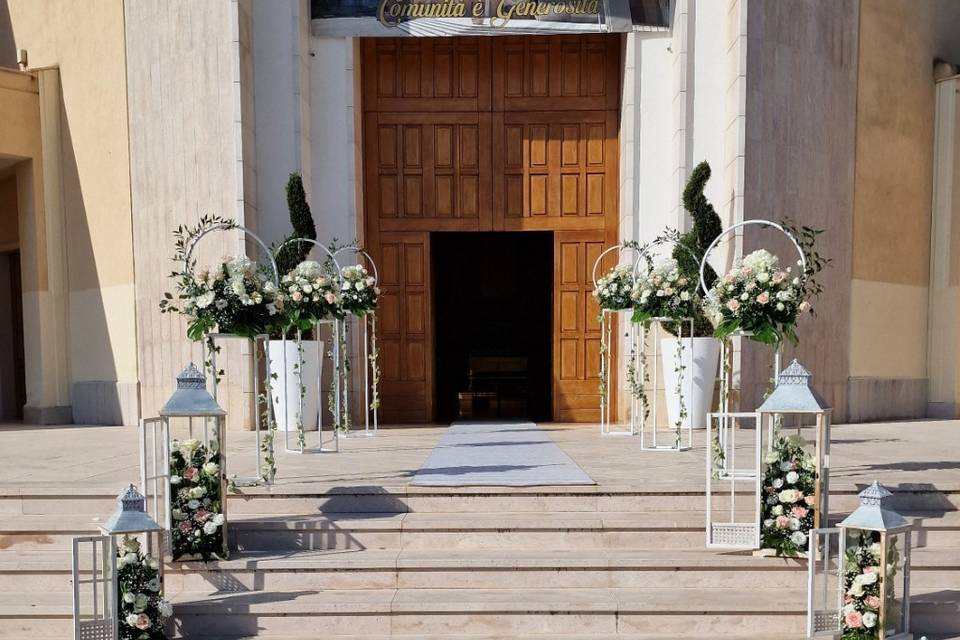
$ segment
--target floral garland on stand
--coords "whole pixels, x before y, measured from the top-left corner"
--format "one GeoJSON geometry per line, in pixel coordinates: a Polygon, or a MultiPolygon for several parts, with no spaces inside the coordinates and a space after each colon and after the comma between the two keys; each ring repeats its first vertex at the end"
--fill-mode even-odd
{"type": "Polygon", "coordinates": [[[159,561],[144,552],[139,541],[135,537],[125,536],[117,551],[117,584],[118,588],[119,640],[165,640],[164,621],[172,615],[172,605],[163,598],[159,561]]]}
{"type": "MultiPolygon", "coordinates": [[[[725,354],[720,364],[721,370],[720,390],[719,394],[721,407],[728,407],[732,396],[732,392],[729,382],[732,369],[732,343],[729,336],[721,339],[722,344],[721,353],[725,354]]],[[[720,437],[720,429],[715,429],[713,436],[713,440],[711,444],[712,456],[712,470],[711,474],[713,479],[720,479],[720,469],[725,465],[726,455],[720,437]]]]}
{"type": "Polygon", "coordinates": [[[174,524],[171,531],[172,545],[172,556],[174,560],[184,556],[198,556],[205,561],[215,558],[223,559],[224,548],[223,527],[225,520],[221,498],[220,452],[216,441],[212,442],[209,451],[197,438],[173,442],[170,457],[171,513],[174,524]]]}
{"type": "MultiPolygon", "coordinates": [[[[844,562],[844,605],[841,611],[842,640],[874,640],[879,638],[881,598],[880,589],[881,581],[881,537],[879,532],[870,531],[848,530],[847,537],[848,542],[844,562]]],[[[899,565],[899,552],[896,546],[896,541],[892,540],[888,550],[889,560],[887,568],[887,590],[888,604],[894,603],[893,592],[893,578],[899,565]]],[[[887,612],[893,618],[899,618],[899,612],[887,612]]]]}
{"type": "Polygon", "coordinates": [[[371,391],[369,411],[377,411],[380,407],[379,385],[381,376],[381,371],[379,363],[379,350],[377,340],[377,317],[376,312],[372,311],[368,314],[370,319],[370,350],[368,355],[369,365],[371,372],[371,391]]]}
{"type": "MultiPolygon", "coordinates": [[[[598,391],[600,395],[601,412],[606,412],[608,401],[608,370],[607,358],[610,351],[607,328],[608,316],[604,311],[617,311],[626,310],[632,307],[631,293],[633,289],[633,270],[631,266],[626,264],[618,264],[597,280],[592,294],[599,307],[597,319],[601,327],[600,359],[598,391]]],[[[636,242],[625,242],[620,245],[620,249],[637,249],[636,242]]],[[[633,353],[628,362],[628,377],[632,367],[635,378],[635,367],[633,363],[633,353]]]]}
{"type": "MultiPolygon", "coordinates": [[[[679,446],[684,422],[689,415],[683,391],[683,372],[687,369],[683,362],[683,327],[685,319],[694,318],[695,308],[700,302],[697,283],[682,274],[676,261],[671,257],[653,266],[648,259],[648,269],[645,273],[636,277],[631,293],[633,308],[632,322],[643,324],[645,332],[655,318],[665,318],[671,321],[664,324],[667,331],[677,336],[676,347],[676,386],[675,391],[679,400],[678,418],[674,425],[675,437],[675,446],[679,446]],[[677,324],[676,328],[671,329],[671,324],[677,324]]],[[[646,357],[644,344],[643,363],[646,371],[646,357]]],[[[659,238],[655,243],[663,242],[659,238]]]]}
{"type": "Polygon", "coordinates": [[[798,557],[805,555],[809,533],[814,524],[816,471],[813,459],[803,448],[803,441],[797,435],[789,438],[779,438],[772,449],[766,456],[762,487],[762,523],[761,540],[762,548],[774,550],[777,556],[798,557]]]}
{"type": "MultiPolygon", "coordinates": [[[[294,373],[299,374],[304,368],[304,352],[301,340],[302,333],[313,329],[318,322],[332,317],[338,312],[340,299],[335,273],[330,273],[331,269],[329,264],[322,265],[315,261],[305,260],[281,277],[278,300],[282,301],[284,313],[276,330],[286,337],[292,329],[297,335],[297,360],[293,365],[294,373]]],[[[302,415],[298,411],[296,423],[298,445],[301,450],[306,449],[306,439],[302,415]]],[[[299,385],[299,398],[305,398],[307,390],[301,375],[298,375],[299,385]]]]}

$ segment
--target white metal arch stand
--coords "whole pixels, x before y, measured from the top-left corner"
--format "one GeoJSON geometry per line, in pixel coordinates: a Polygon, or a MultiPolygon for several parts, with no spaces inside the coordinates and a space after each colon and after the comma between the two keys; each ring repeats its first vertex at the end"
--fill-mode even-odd
{"type": "MultiPolygon", "coordinates": [[[[685,357],[682,340],[685,326],[689,328],[688,337],[694,338],[695,320],[691,317],[680,318],[654,317],[643,323],[636,323],[640,335],[639,345],[640,352],[632,354],[634,358],[639,358],[642,395],[638,400],[640,405],[639,418],[639,431],[642,450],[659,451],[684,451],[693,447],[693,421],[689,409],[684,409],[684,389],[686,393],[686,402],[693,406],[693,373],[686,374],[685,357]],[[664,323],[676,325],[679,352],[677,358],[679,378],[680,413],[672,441],[667,444],[662,444],[663,435],[659,433],[659,380],[657,362],[664,355],[659,351],[664,323]],[[653,397],[652,402],[648,399],[645,386],[648,378],[646,351],[648,331],[653,326],[653,381],[650,391],[653,397]]],[[[669,245],[682,247],[696,261],[696,257],[689,248],[669,237],[661,236],[647,244],[639,251],[633,270],[635,282],[640,272],[641,264],[651,251],[658,246],[669,245]]],[[[689,352],[692,366],[693,354],[692,343],[689,352]]]]}
{"type": "MultiPolygon", "coordinates": [[[[338,334],[337,342],[346,343],[348,323],[352,317],[361,336],[360,350],[364,365],[364,374],[363,378],[364,390],[363,404],[364,410],[364,429],[355,435],[373,436],[377,434],[379,419],[379,405],[380,401],[378,383],[379,378],[376,333],[376,314],[375,310],[361,316],[351,315],[345,316],[339,330],[344,334],[338,334]]],[[[368,264],[374,280],[374,287],[379,286],[379,276],[377,266],[370,254],[360,247],[346,246],[335,250],[332,255],[336,256],[349,251],[356,257],[360,257],[368,264]]],[[[345,365],[341,367],[343,400],[342,407],[343,422],[349,423],[350,406],[349,401],[349,374],[345,365]]],[[[351,436],[355,433],[347,431],[346,436],[351,436]]]]}
{"type": "MultiPolygon", "coordinates": [[[[236,476],[233,482],[238,486],[253,485],[261,482],[272,483],[275,470],[273,439],[273,430],[276,423],[270,399],[270,387],[269,374],[265,379],[262,391],[258,374],[259,364],[258,346],[262,347],[266,370],[270,371],[269,342],[269,333],[259,334],[251,337],[225,333],[211,333],[206,336],[212,343],[207,356],[212,376],[212,396],[218,400],[217,342],[225,340],[250,340],[252,348],[251,380],[255,396],[255,429],[256,445],[255,450],[256,462],[255,473],[251,476],[236,476]],[[264,412],[267,417],[268,434],[264,438],[262,421],[264,412]],[[270,469],[264,470],[264,454],[266,455],[270,469]],[[261,399],[266,402],[265,412],[260,410],[261,399]]],[[[245,227],[232,223],[224,222],[206,228],[191,239],[184,255],[184,274],[189,271],[192,254],[200,240],[214,231],[238,230],[254,241],[268,258],[272,273],[274,286],[279,290],[279,275],[276,263],[267,245],[252,231],[245,227]]]]}
{"type": "MultiPolygon", "coordinates": [[[[731,449],[733,441],[728,430],[738,421],[728,420],[725,416],[730,413],[730,392],[735,377],[730,343],[733,338],[752,337],[751,332],[737,331],[720,341],[720,409],[717,415],[716,443],[707,443],[708,447],[715,446],[718,479],[733,477],[753,478],[752,470],[738,470],[727,464],[733,453],[731,449]]],[[[710,301],[715,301],[712,291],[706,287],[705,276],[710,256],[724,238],[734,232],[749,226],[770,227],[782,233],[790,242],[797,251],[801,265],[801,272],[805,273],[807,264],[805,254],[796,239],[788,230],[778,223],[763,219],[748,219],[735,224],[723,230],[711,243],[707,248],[700,263],[700,286],[706,299],[710,301]]],[[[773,380],[778,379],[782,363],[782,344],[777,344],[773,351],[773,380]]]]}
{"type": "MultiPolygon", "coordinates": [[[[638,399],[631,394],[630,419],[627,429],[617,428],[611,422],[610,400],[611,368],[610,346],[612,342],[614,318],[619,317],[621,326],[629,327],[625,334],[633,363],[629,365],[635,369],[637,360],[635,353],[638,340],[638,328],[631,320],[632,308],[621,310],[602,309],[600,316],[602,340],[605,347],[601,349],[599,374],[601,381],[600,431],[602,436],[630,436],[637,435],[637,426],[636,415],[639,409],[638,399]]],[[[638,252],[638,248],[620,243],[605,249],[595,260],[592,271],[592,280],[595,291],[598,284],[598,270],[604,258],[614,251],[618,252],[618,263],[624,252],[629,251],[638,252]]]]}
{"type": "MultiPolygon", "coordinates": [[[[297,383],[299,387],[296,425],[297,439],[296,447],[291,447],[288,415],[284,415],[284,448],[287,452],[300,454],[311,453],[339,453],[339,432],[337,428],[337,416],[341,416],[341,391],[343,355],[340,350],[340,340],[341,320],[333,316],[316,321],[312,327],[317,342],[318,360],[316,388],[318,407],[317,423],[318,443],[314,448],[307,448],[304,427],[304,399],[306,391],[303,378],[304,361],[303,356],[302,330],[298,327],[295,334],[295,341],[298,361],[296,369],[297,383]],[[324,409],[322,405],[323,391],[322,378],[324,369],[323,364],[326,355],[320,335],[324,325],[329,327],[332,344],[329,352],[333,371],[333,394],[334,420],[331,439],[324,441],[323,420],[324,409]]],[[[310,238],[289,238],[277,248],[278,252],[288,245],[294,243],[306,243],[321,249],[333,264],[338,292],[342,281],[339,264],[335,256],[326,246],[310,238]]],[[[282,335],[283,367],[283,396],[286,402],[289,398],[287,367],[287,349],[288,331],[282,335]]]]}

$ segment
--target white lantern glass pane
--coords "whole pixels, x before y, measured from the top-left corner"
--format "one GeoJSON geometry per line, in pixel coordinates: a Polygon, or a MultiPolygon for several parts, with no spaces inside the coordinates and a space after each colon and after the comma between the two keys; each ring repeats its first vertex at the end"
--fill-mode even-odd
{"type": "Polygon", "coordinates": [[[883,624],[886,636],[892,636],[905,631],[904,619],[905,613],[904,601],[906,576],[905,565],[907,538],[905,531],[900,533],[891,534],[886,537],[886,566],[885,581],[883,589],[884,607],[884,619],[883,624]]]}
{"type": "Polygon", "coordinates": [[[112,638],[113,623],[116,613],[116,603],[113,589],[114,571],[114,563],[108,536],[80,538],[75,542],[76,552],[74,558],[77,574],[74,596],[76,600],[77,623],[85,635],[92,638],[112,638]]]}

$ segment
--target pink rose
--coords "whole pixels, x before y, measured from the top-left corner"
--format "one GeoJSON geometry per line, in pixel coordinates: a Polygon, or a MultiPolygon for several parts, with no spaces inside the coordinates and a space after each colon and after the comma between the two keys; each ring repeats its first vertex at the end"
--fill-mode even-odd
{"type": "Polygon", "coordinates": [[[815,501],[815,497],[813,496],[808,496],[804,499],[805,503],[809,506],[814,506],[815,501]]]}
{"type": "Polygon", "coordinates": [[[881,602],[879,597],[875,595],[870,595],[865,598],[864,602],[866,606],[872,609],[879,609],[881,602]]]}
{"type": "Polygon", "coordinates": [[[734,276],[730,274],[728,274],[724,276],[724,283],[727,284],[732,284],[734,281],[734,276]]]}
{"type": "Polygon", "coordinates": [[[769,300],[770,296],[769,297],[769,292],[764,291],[764,292],[759,295],[758,295],[756,299],[758,303],[762,304],[766,304],[769,300]]]}
{"type": "Polygon", "coordinates": [[[324,297],[327,303],[333,305],[336,301],[336,295],[331,292],[327,292],[324,297]]]}
{"type": "Polygon", "coordinates": [[[874,566],[868,566],[866,567],[865,567],[863,572],[866,574],[874,573],[878,571],[878,567],[874,566]]]}
{"type": "Polygon", "coordinates": [[[178,523],[178,527],[181,533],[188,534],[192,531],[192,526],[189,520],[185,520],[178,523]]]}
{"type": "Polygon", "coordinates": [[[734,312],[739,308],[740,304],[737,300],[729,300],[726,306],[729,310],[734,312]]]}
{"type": "Polygon", "coordinates": [[[302,300],[303,296],[301,292],[300,291],[296,291],[291,294],[291,298],[294,302],[298,302],[302,300]]]}
{"type": "Polygon", "coordinates": [[[210,513],[206,511],[201,509],[196,512],[194,516],[194,521],[201,523],[205,522],[210,516],[210,513]]]}
{"type": "Polygon", "coordinates": [[[794,506],[791,511],[791,512],[794,517],[802,519],[807,515],[808,511],[806,508],[798,506],[794,506]]]}
{"type": "Polygon", "coordinates": [[[182,477],[188,481],[193,481],[196,476],[197,476],[198,472],[197,468],[193,467],[189,467],[183,472],[182,477]]]}
{"type": "Polygon", "coordinates": [[[749,276],[752,272],[752,268],[748,266],[743,266],[741,269],[741,274],[745,276],[749,276]]]}
{"type": "Polygon", "coordinates": [[[138,615],[137,620],[135,624],[136,628],[143,630],[150,628],[151,624],[149,617],[145,614],[142,613],[138,615]]]}
{"type": "Polygon", "coordinates": [[[845,623],[848,628],[860,628],[862,625],[862,616],[859,612],[854,610],[855,611],[849,611],[845,616],[845,623]]]}
{"type": "Polygon", "coordinates": [[[778,529],[784,529],[789,528],[790,524],[790,518],[784,515],[781,515],[776,518],[775,524],[778,529]]]}

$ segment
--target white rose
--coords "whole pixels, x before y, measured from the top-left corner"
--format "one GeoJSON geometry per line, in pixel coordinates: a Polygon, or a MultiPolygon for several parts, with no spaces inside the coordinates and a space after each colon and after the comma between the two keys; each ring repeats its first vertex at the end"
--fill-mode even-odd
{"type": "Polygon", "coordinates": [[[680,293],[680,299],[684,301],[688,301],[690,299],[690,295],[688,291],[684,291],[680,293]]]}
{"type": "Polygon", "coordinates": [[[784,510],[782,505],[776,504],[778,505],[773,506],[772,510],[771,511],[773,514],[777,516],[782,515],[784,510]]]}
{"type": "Polygon", "coordinates": [[[780,502],[784,503],[789,504],[796,502],[799,498],[798,491],[791,489],[782,490],[778,495],[780,502]]]}
{"type": "Polygon", "coordinates": [[[131,613],[126,616],[125,621],[128,626],[134,627],[138,620],[139,616],[135,613],[131,613]]]}
{"type": "Polygon", "coordinates": [[[170,478],[170,484],[173,485],[178,485],[180,484],[182,480],[180,476],[178,475],[172,475],[170,478]]]}
{"type": "Polygon", "coordinates": [[[778,311],[782,311],[785,309],[785,305],[782,303],[777,303],[776,307],[778,311]]]}
{"type": "Polygon", "coordinates": [[[134,611],[141,612],[145,610],[149,602],[148,597],[144,594],[137,594],[135,598],[134,607],[134,611]]]}
{"type": "Polygon", "coordinates": [[[181,509],[172,509],[172,518],[178,521],[185,520],[186,516],[181,509]]]}
{"type": "Polygon", "coordinates": [[[774,523],[774,519],[765,519],[763,523],[764,528],[769,528],[773,527],[774,523]]]}
{"type": "Polygon", "coordinates": [[[218,527],[216,523],[212,521],[207,521],[203,526],[203,532],[208,535],[212,535],[217,531],[218,527]]]}
{"type": "Polygon", "coordinates": [[[209,476],[215,476],[219,471],[219,464],[212,462],[208,462],[203,465],[202,469],[205,474],[209,476]]]}
{"type": "Polygon", "coordinates": [[[876,572],[871,573],[867,573],[861,574],[858,578],[862,584],[866,586],[871,585],[877,582],[878,576],[876,572]]]}
{"type": "Polygon", "coordinates": [[[138,562],[138,558],[137,554],[131,552],[124,555],[124,560],[126,564],[134,564],[138,562]]]}
{"type": "Polygon", "coordinates": [[[199,296],[196,301],[196,306],[201,309],[209,307],[213,303],[215,298],[215,294],[212,290],[199,296]]]}
{"type": "Polygon", "coordinates": [[[878,617],[876,613],[872,612],[865,612],[862,617],[863,624],[867,628],[872,628],[876,625],[878,621],[878,617]]]}
{"type": "Polygon", "coordinates": [[[189,497],[197,499],[202,498],[206,493],[206,489],[202,486],[198,486],[190,489],[189,492],[189,497]]]}
{"type": "Polygon", "coordinates": [[[786,481],[790,484],[795,484],[799,478],[799,474],[795,471],[789,471],[786,476],[786,481]]]}
{"type": "Polygon", "coordinates": [[[770,277],[769,273],[763,271],[757,274],[757,280],[762,283],[764,283],[769,281],[770,277]]]}
{"type": "Polygon", "coordinates": [[[224,524],[225,520],[225,516],[222,514],[217,514],[213,515],[212,520],[216,525],[221,526],[224,524]]]}
{"type": "Polygon", "coordinates": [[[173,613],[173,607],[171,603],[166,600],[162,600],[159,604],[159,612],[162,618],[166,618],[170,617],[173,613]]]}
{"type": "Polygon", "coordinates": [[[123,594],[123,599],[125,603],[131,604],[133,603],[135,599],[135,595],[131,592],[127,592],[123,594]]]}
{"type": "Polygon", "coordinates": [[[799,530],[801,524],[799,519],[791,517],[789,522],[789,526],[791,530],[795,531],[799,530]]]}
{"type": "Polygon", "coordinates": [[[749,299],[749,295],[746,293],[742,293],[740,297],[741,301],[745,301],[749,299]]]}
{"type": "Polygon", "coordinates": [[[795,531],[791,536],[791,541],[800,548],[807,543],[807,535],[801,531],[795,531]]]}
{"type": "Polygon", "coordinates": [[[780,470],[784,472],[787,472],[793,469],[793,463],[786,461],[780,463],[780,470]]]}
{"type": "Polygon", "coordinates": [[[773,481],[772,486],[776,489],[780,489],[783,485],[783,479],[779,478],[777,478],[773,481]]]}

